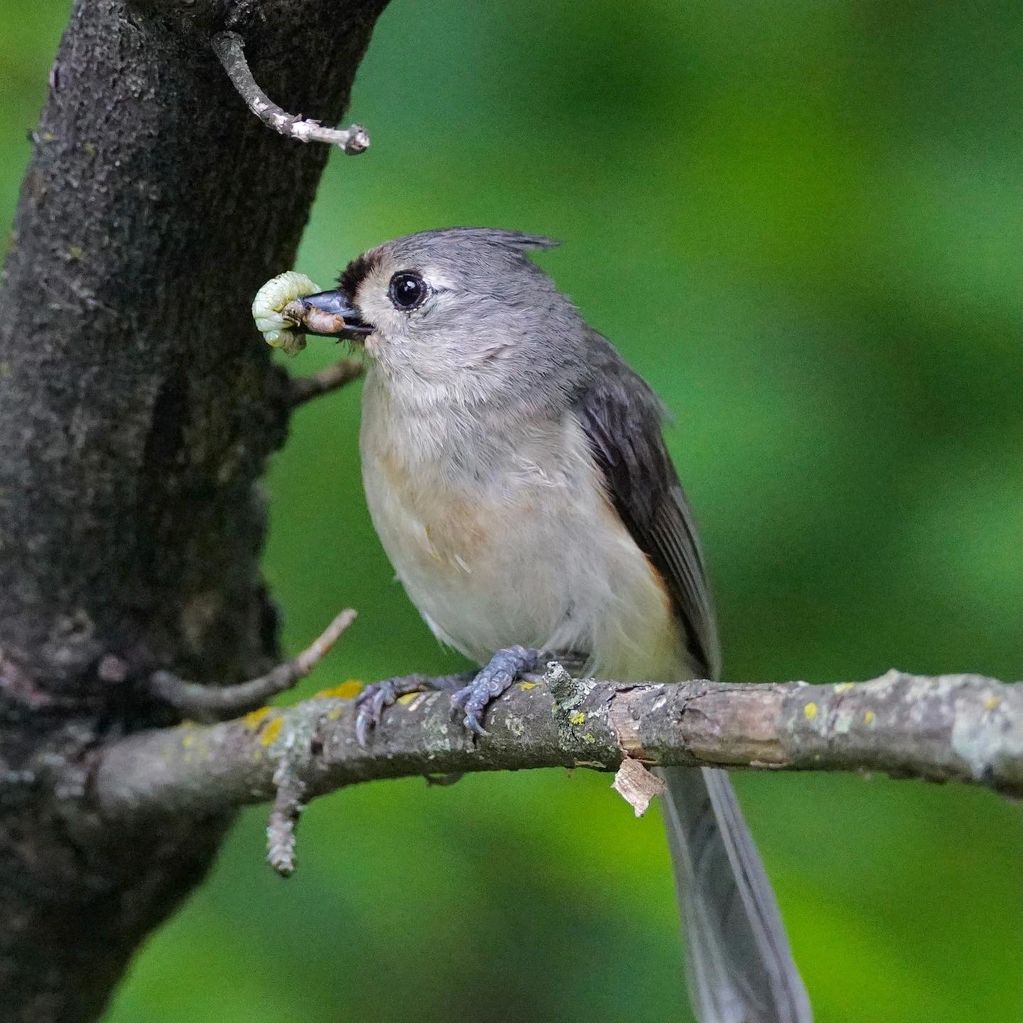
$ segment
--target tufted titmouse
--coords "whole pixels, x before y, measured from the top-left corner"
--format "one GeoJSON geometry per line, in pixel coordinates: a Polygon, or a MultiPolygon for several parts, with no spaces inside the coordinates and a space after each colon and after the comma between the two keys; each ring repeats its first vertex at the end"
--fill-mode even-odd
{"type": "MultiPolygon", "coordinates": [[[[655,395],[525,254],[554,244],[543,238],[490,229],[448,229],[412,235],[381,245],[349,263],[337,289],[301,298],[304,323],[333,325],[318,332],[360,339],[372,360],[364,389],[361,446],[364,486],[374,524],[402,584],[435,635],[485,667],[452,695],[469,728],[479,732],[486,705],[547,655],[569,658],[590,673],[612,679],[664,681],[716,677],[720,664],[714,614],[692,516],[661,436],[662,407],[655,395]]],[[[690,994],[699,1023],[809,1023],[812,1013],[771,890],[727,775],[720,770],[671,768],[662,771],[667,787],[664,813],[687,938],[690,994]]],[[[360,705],[360,732],[364,736],[399,692],[386,682],[366,693],[360,705]]]]}

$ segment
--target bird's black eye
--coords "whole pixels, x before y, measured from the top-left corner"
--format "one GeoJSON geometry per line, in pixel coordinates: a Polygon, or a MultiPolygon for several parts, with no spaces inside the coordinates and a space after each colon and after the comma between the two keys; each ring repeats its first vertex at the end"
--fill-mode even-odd
{"type": "Polygon", "coordinates": [[[411,271],[400,271],[391,277],[389,288],[389,296],[396,308],[408,311],[416,308],[425,300],[428,291],[426,283],[420,275],[411,271]]]}

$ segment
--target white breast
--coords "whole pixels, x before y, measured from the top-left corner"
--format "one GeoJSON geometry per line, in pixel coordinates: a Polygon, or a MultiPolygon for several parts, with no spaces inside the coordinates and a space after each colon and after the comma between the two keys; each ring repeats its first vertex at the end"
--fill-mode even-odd
{"type": "Polygon", "coordinates": [[[617,679],[678,679],[686,674],[680,635],[663,584],[608,501],[581,428],[570,412],[560,421],[509,422],[505,431],[455,420],[450,410],[409,415],[396,409],[377,374],[371,371],[364,391],[361,442],[364,483],[370,512],[382,543],[407,593],[437,636],[481,664],[496,650],[513,644],[587,654],[591,671],[617,679]]]}

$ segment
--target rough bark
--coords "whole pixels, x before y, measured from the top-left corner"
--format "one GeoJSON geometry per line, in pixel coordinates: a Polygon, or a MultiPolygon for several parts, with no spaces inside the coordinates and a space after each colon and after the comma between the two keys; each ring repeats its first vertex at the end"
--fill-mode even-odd
{"type": "Polygon", "coordinates": [[[186,812],[205,814],[273,798],[283,774],[309,798],[349,784],[381,778],[561,766],[617,770],[625,758],[661,765],[882,772],[895,776],[979,784],[1014,797],[1023,797],[1023,688],[975,675],[923,677],[893,671],[875,681],[811,686],[802,682],[768,684],[696,682],[637,685],[554,676],[552,684],[519,683],[491,707],[486,718],[487,736],[477,738],[462,726],[445,692],[405,698],[389,709],[364,749],[357,743],[354,706],[347,692],[329,692],[286,709],[263,708],[239,719],[210,726],[189,724],[135,735],[105,746],[96,761],[88,794],[101,820],[136,820],[186,812]]]}
{"type": "Polygon", "coordinates": [[[236,681],[264,669],[275,657],[275,620],[257,569],[265,522],[257,481],[268,456],[284,439],[290,398],[285,381],[251,331],[246,306],[263,280],[290,264],[329,150],[287,141],[258,123],[235,92],[208,43],[211,33],[228,27],[244,35],[250,62],[266,90],[288,107],[333,123],[347,104],[353,76],[384,0],[267,0],[263,2],[78,0],[61,44],[23,189],[0,293],[0,774],[3,820],[0,830],[0,1016],[13,1022],[96,1019],[135,947],[204,875],[231,815],[226,806],[199,818],[170,816],[126,843],[123,829],[70,810],[85,779],[75,770],[98,740],[175,720],[144,694],[153,669],[236,681]]]}

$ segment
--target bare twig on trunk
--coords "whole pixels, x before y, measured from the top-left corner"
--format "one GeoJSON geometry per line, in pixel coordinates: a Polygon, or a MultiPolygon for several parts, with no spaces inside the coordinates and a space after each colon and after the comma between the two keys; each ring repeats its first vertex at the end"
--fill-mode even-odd
{"type": "Polygon", "coordinates": [[[344,359],[308,376],[293,377],[290,383],[289,398],[292,409],[310,400],[338,389],[362,375],[364,371],[364,365],[355,359],[344,359]]]}
{"type": "Polygon", "coordinates": [[[268,126],[282,135],[306,143],[314,141],[336,146],[347,155],[356,155],[365,151],[371,145],[368,133],[361,125],[353,124],[348,129],[336,129],[323,126],[318,121],[289,113],[272,101],[256,82],[244,54],[244,40],[237,32],[225,31],[216,34],[211,41],[211,45],[236,89],[251,111],[268,126]]]}
{"type": "Polygon", "coordinates": [[[277,666],[264,675],[245,682],[226,686],[204,684],[184,680],[169,672],[163,671],[155,673],[151,680],[151,693],[187,717],[201,721],[218,720],[243,714],[259,707],[309,674],[356,618],[356,611],[347,609],[338,614],[316,640],[296,657],[277,666]]]}

